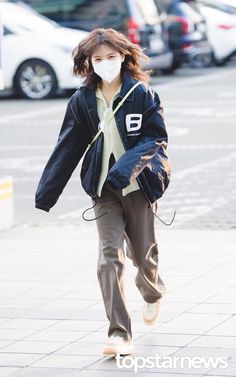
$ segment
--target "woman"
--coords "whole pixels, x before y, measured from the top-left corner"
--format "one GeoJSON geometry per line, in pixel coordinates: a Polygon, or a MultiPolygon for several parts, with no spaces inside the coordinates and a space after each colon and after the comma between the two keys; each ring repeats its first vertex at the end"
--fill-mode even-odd
{"type": "Polygon", "coordinates": [[[109,324],[107,340],[102,349],[102,355],[128,354],[133,353],[133,346],[130,315],[126,305],[124,286],[124,266],[125,262],[124,239],[127,246],[127,254],[137,268],[135,283],[143,298],[142,318],[146,324],[155,324],[160,312],[160,300],[166,292],[166,288],[158,272],[158,249],[154,229],[154,221],[157,209],[157,199],[162,196],[169,183],[171,170],[166,151],[168,138],[158,94],[148,86],[149,72],[142,70],[141,66],[142,60],[147,58],[139,46],[133,44],[123,35],[112,29],[99,28],[92,31],[73,51],[74,72],[84,78],[84,83],[72,96],[69,100],[57,144],[45,167],[36,192],[36,208],[48,211],[55,204],[76,166],[84,154],[81,172],[82,187],[92,200],[99,237],[99,255],[97,269],[97,274],[109,324]]]}

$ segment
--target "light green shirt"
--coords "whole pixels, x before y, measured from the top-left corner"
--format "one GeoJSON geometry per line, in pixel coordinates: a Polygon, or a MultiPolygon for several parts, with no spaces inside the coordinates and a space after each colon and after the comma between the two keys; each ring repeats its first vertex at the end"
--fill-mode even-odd
{"type": "MultiPolygon", "coordinates": [[[[96,89],[96,95],[98,114],[100,120],[104,118],[104,130],[103,128],[104,136],[104,140],[102,160],[101,172],[98,184],[97,194],[100,198],[103,185],[107,177],[109,165],[109,159],[112,152],[116,161],[125,153],[125,151],[114,117],[114,116],[111,119],[113,101],[119,93],[121,88],[121,84],[112,100],[108,106],[102,92],[100,88],[96,89]],[[106,121],[111,118],[109,125],[106,121]]],[[[122,190],[122,196],[126,195],[130,192],[140,189],[137,181],[135,178],[128,186],[122,190]]]]}

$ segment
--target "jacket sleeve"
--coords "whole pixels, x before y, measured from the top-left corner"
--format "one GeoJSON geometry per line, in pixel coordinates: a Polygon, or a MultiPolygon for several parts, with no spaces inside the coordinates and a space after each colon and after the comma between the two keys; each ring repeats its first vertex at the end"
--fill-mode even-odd
{"type": "Polygon", "coordinates": [[[123,189],[129,185],[142,171],[150,162],[158,151],[158,149],[167,149],[168,137],[164,121],[163,110],[159,96],[154,90],[150,89],[146,92],[144,109],[142,121],[142,134],[140,140],[135,145],[135,146],[125,152],[112,167],[109,172],[107,180],[115,190],[119,190],[123,189]]]}
{"type": "Polygon", "coordinates": [[[35,196],[35,207],[48,212],[50,209],[56,203],[66,184],[81,158],[87,146],[80,129],[80,125],[73,109],[72,104],[73,96],[68,103],[57,142],[51,155],[44,169],[37,188],[35,196]]]}

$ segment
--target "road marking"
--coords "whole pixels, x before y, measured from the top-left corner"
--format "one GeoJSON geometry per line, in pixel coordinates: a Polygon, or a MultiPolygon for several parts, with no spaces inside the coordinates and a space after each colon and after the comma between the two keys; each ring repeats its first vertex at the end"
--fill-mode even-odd
{"type": "MultiPolygon", "coordinates": [[[[198,174],[199,172],[202,177],[202,172],[206,170],[210,177],[210,170],[215,168],[219,169],[227,165],[231,165],[233,159],[236,158],[236,151],[225,156],[203,163],[198,164],[192,167],[183,170],[179,172],[174,173],[171,184],[163,198],[164,198],[164,203],[161,199],[161,212],[160,216],[162,217],[162,213],[169,215],[174,211],[175,207],[181,207],[180,216],[177,209],[177,215],[174,224],[179,226],[194,218],[207,213],[211,211],[212,209],[217,208],[228,202],[233,198],[235,194],[234,192],[225,198],[214,198],[214,207],[212,204],[212,197],[208,198],[199,199],[199,190],[192,192],[186,192],[183,188],[183,178],[187,177],[189,182],[191,182],[192,177],[198,174]],[[198,202],[196,206],[196,196],[198,202]]],[[[81,217],[82,211],[92,205],[89,202],[88,207],[68,212],[56,217],[56,220],[72,220],[81,217]]]]}
{"type": "MultiPolygon", "coordinates": [[[[197,218],[205,215],[225,205],[229,205],[229,203],[235,199],[236,193],[236,189],[232,189],[235,180],[236,172],[231,169],[232,166],[235,166],[236,152],[233,152],[228,155],[187,168],[173,174],[170,186],[159,202],[159,215],[162,219],[167,221],[172,217],[174,209],[178,211],[172,227],[180,227],[189,222],[193,221],[197,218]],[[221,178],[219,171],[225,171],[229,172],[223,177],[226,181],[224,185],[224,196],[221,190],[218,190],[219,195],[217,195],[217,186],[219,188],[219,181],[221,178]]],[[[66,212],[58,216],[52,221],[52,225],[59,221],[73,221],[77,219],[82,223],[85,223],[82,217],[82,213],[85,209],[90,208],[85,215],[86,218],[95,218],[90,197],[88,196],[88,203],[86,207],[80,208],[73,211],[66,212]]],[[[79,198],[79,196],[62,194],[61,198],[68,200],[74,200],[79,198]]],[[[18,195],[19,199],[33,198],[33,196],[27,195],[18,195]]],[[[80,183],[80,177],[73,179],[80,183]]]]}
{"type": "Polygon", "coordinates": [[[226,92],[227,91],[223,92],[219,92],[217,95],[218,98],[229,98],[236,99],[236,95],[235,91],[230,92],[226,92]]]}
{"type": "MultiPolygon", "coordinates": [[[[14,182],[19,182],[19,183],[23,182],[28,183],[32,182],[33,183],[39,181],[40,177],[40,175],[33,177],[32,176],[28,177],[24,177],[18,176],[20,177],[14,176],[14,182]]],[[[77,178],[72,176],[70,179],[70,181],[76,182],[80,182],[80,178],[77,178]]]]}
{"type": "MultiPolygon", "coordinates": [[[[220,197],[215,200],[209,200],[208,203],[201,203],[201,199],[199,199],[197,205],[195,200],[193,200],[189,203],[185,203],[182,198],[178,200],[181,201],[180,210],[177,209],[176,220],[175,218],[174,226],[182,226],[192,220],[194,220],[198,217],[205,215],[234,201],[236,196],[236,189],[234,189],[225,197],[220,197]]],[[[169,217],[172,213],[176,207],[174,203],[169,198],[168,206],[168,210],[161,210],[162,215],[164,212],[169,217]],[[171,211],[170,206],[173,206],[171,211]]]]}
{"type": "Polygon", "coordinates": [[[17,145],[0,145],[0,151],[6,151],[23,150],[48,150],[54,148],[54,145],[49,145],[51,144],[45,145],[19,145],[15,144],[17,145]]]}
{"type": "Polygon", "coordinates": [[[183,124],[183,121],[188,122],[188,123],[196,121],[196,118],[204,118],[204,120],[211,120],[211,122],[223,119],[224,121],[232,119],[235,120],[236,114],[235,110],[232,108],[234,107],[230,108],[221,109],[220,113],[213,108],[207,107],[200,107],[202,108],[192,107],[188,106],[187,108],[185,107],[178,106],[176,107],[169,107],[167,111],[166,110],[166,115],[167,123],[173,122],[175,123],[181,121],[183,124]],[[191,120],[189,119],[193,117],[195,118],[190,121],[191,120]]]}
{"type": "Polygon", "coordinates": [[[173,174],[174,178],[179,180],[185,177],[186,175],[199,173],[203,174],[203,172],[208,172],[211,168],[215,168],[219,169],[225,165],[226,164],[230,164],[228,165],[233,166],[235,165],[231,165],[233,159],[236,158],[236,152],[233,152],[227,155],[213,160],[198,164],[189,168],[184,169],[180,171],[175,174],[173,174]]]}
{"type": "MultiPolygon", "coordinates": [[[[0,165],[2,170],[11,171],[22,171],[27,173],[40,172],[42,173],[43,169],[44,169],[45,165],[49,158],[49,156],[41,155],[41,156],[13,157],[0,158],[0,165]]],[[[78,165],[79,167],[82,162],[81,159],[78,165]]]]}
{"type": "Polygon", "coordinates": [[[230,78],[231,78],[234,73],[235,69],[233,66],[232,69],[225,71],[220,72],[218,69],[216,72],[206,72],[206,74],[200,75],[196,77],[178,77],[177,75],[173,77],[170,81],[166,82],[154,83],[153,84],[154,89],[159,88],[159,84],[162,87],[166,87],[171,86],[172,88],[181,86],[190,85],[192,86],[198,84],[204,84],[213,81],[219,81],[222,83],[225,79],[230,78]]]}
{"type": "MultiPolygon", "coordinates": [[[[70,201],[70,200],[74,201],[80,199],[80,195],[70,195],[62,194],[60,197],[61,199],[70,201]]],[[[26,199],[33,199],[31,198],[35,195],[29,194],[16,194],[13,196],[17,199],[21,199],[19,200],[26,199]]],[[[84,191],[83,194],[85,194],[84,191]]]]}
{"type": "MultiPolygon", "coordinates": [[[[172,106],[170,108],[169,106],[166,112],[168,114],[174,113],[175,114],[191,117],[194,116],[200,117],[213,116],[217,115],[216,114],[215,110],[212,106],[212,108],[208,107],[203,107],[199,108],[195,107],[189,107],[191,106],[186,107],[176,106],[177,107],[172,106]]],[[[168,120],[169,121],[170,121],[169,117],[168,120]]]]}
{"type": "MultiPolygon", "coordinates": [[[[40,110],[36,110],[12,115],[2,116],[0,119],[0,124],[4,124],[15,121],[18,121],[22,119],[35,118],[37,118],[43,115],[51,114],[56,113],[59,111],[62,111],[63,108],[65,108],[65,103],[61,103],[60,105],[56,105],[52,107],[46,108],[47,109],[44,108],[40,110]]],[[[38,120],[40,123],[40,118],[38,120]]]]}
{"type": "MultiPolygon", "coordinates": [[[[221,144],[223,143],[217,144],[187,144],[169,143],[168,148],[177,149],[235,149],[236,151],[236,144],[226,144],[228,143],[221,144]]],[[[40,150],[49,150],[55,147],[53,144],[37,145],[25,145],[21,144],[9,145],[2,145],[4,144],[0,145],[0,152],[3,151],[17,151],[40,150]]],[[[174,127],[170,126],[169,129],[172,137],[174,135],[188,133],[185,131],[189,129],[182,127],[174,127]],[[176,134],[175,133],[176,130],[176,134]]],[[[34,158],[41,159],[45,158],[45,156],[31,156],[34,158]]],[[[12,158],[17,160],[19,158],[17,157],[12,157],[12,158]]],[[[25,158],[31,159],[31,157],[22,157],[25,158]]]]}
{"type": "Polygon", "coordinates": [[[46,161],[45,157],[41,156],[30,156],[28,157],[17,157],[11,158],[13,157],[1,158],[0,161],[0,165],[2,170],[8,170],[6,171],[15,170],[19,170],[27,172],[40,171],[42,171],[44,167],[46,161]]]}
{"type": "Polygon", "coordinates": [[[182,136],[187,134],[191,131],[190,130],[189,128],[179,127],[168,127],[168,132],[169,136],[182,136]]]}
{"type": "MultiPolygon", "coordinates": [[[[22,171],[28,173],[39,172],[39,175],[34,177],[21,177],[15,176],[14,178],[15,182],[33,182],[39,179],[42,172],[49,157],[50,156],[41,155],[40,156],[16,157],[10,157],[0,158],[0,165],[2,170],[10,171],[22,171]]],[[[172,144],[170,143],[168,147],[169,150],[205,150],[209,150],[213,151],[218,150],[236,150],[236,144],[172,144]]],[[[83,157],[78,163],[77,168],[81,167],[83,161],[83,157]]],[[[80,181],[80,178],[71,178],[75,181],[80,181]]],[[[206,163],[207,165],[212,163],[211,161],[206,163]]],[[[191,166],[190,171],[195,168],[191,166]]],[[[21,146],[18,146],[20,151],[21,146]]]]}
{"type": "MultiPolygon", "coordinates": [[[[235,189],[230,189],[233,187],[232,183],[235,179],[236,174],[232,168],[235,164],[234,161],[236,157],[235,144],[226,145],[222,144],[199,145],[195,144],[190,145],[186,144],[176,144],[172,146],[178,148],[196,149],[203,148],[207,149],[211,148],[214,150],[217,145],[219,150],[227,148],[234,150],[234,152],[213,160],[204,162],[177,172],[173,172],[171,183],[166,193],[161,201],[161,211],[160,215],[163,219],[163,214],[169,217],[175,208],[177,208],[177,215],[173,226],[181,226],[188,222],[206,214],[226,204],[230,203],[235,197],[235,189]],[[220,172],[226,171],[228,173],[224,175],[224,195],[221,193],[218,197],[215,188],[219,186],[220,172]],[[208,194],[212,192],[212,196],[208,194]],[[197,184],[194,186],[194,181],[197,184]]],[[[42,158],[38,156],[32,156],[26,159],[22,159],[16,158],[7,160],[12,160],[17,161],[16,167],[20,170],[25,169],[32,173],[32,166],[24,164],[32,162],[35,170],[35,163],[42,158]]],[[[86,207],[67,212],[55,218],[59,221],[80,218],[83,210],[93,205],[90,201],[86,207]]],[[[40,176],[36,177],[15,177],[14,182],[26,182],[39,181],[40,176]]],[[[17,194],[16,199],[24,199],[33,198],[33,195],[29,195],[17,194]]],[[[66,195],[61,197],[67,200],[74,200],[79,197],[72,195],[66,195]]],[[[80,177],[71,177],[72,181],[80,183],[80,177]]],[[[86,217],[92,217],[91,210],[90,208],[86,217]]]]}
{"type": "Polygon", "coordinates": [[[236,144],[172,144],[170,142],[168,148],[174,150],[232,150],[236,150],[236,144]]]}
{"type": "MultiPolygon", "coordinates": [[[[170,143],[169,141],[168,147],[169,149],[182,150],[187,149],[185,150],[191,149],[195,150],[199,149],[224,150],[232,149],[236,150],[236,144],[221,144],[223,143],[217,144],[188,144],[170,143]]],[[[43,150],[52,150],[54,147],[54,145],[0,145],[0,152],[3,151],[23,151],[34,150],[38,151],[43,150]]],[[[174,127],[170,126],[169,129],[171,136],[175,136],[187,133],[188,128],[178,127],[174,127]]],[[[42,159],[46,157],[44,156],[37,156],[38,159],[42,159]]],[[[17,160],[19,158],[17,157],[12,157],[12,158],[17,160]]],[[[28,157],[29,160],[32,157],[28,157]]],[[[34,157],[36,156],[31,156],[34,157]]]]}
{"type": "Polygon", "coordinates": [[[160,203],[161,214],[168,214],[168,218],[175,208],[177,209],[177,214],[173,226],[181,226],[198,217],[206,214],[231,202],[235,201],[236,191],[234,184],[236,177],[236,169],[231,168],[235,166],[236,152],[233,152],[228,155],[187,168],[173,174],[171,183],[160,203]],[[224,185],[222,189],[220,188],[222,184],[222,179],[224,179],[224,185]],[[222,176],[222,172],[226,173],[222,176]]]}

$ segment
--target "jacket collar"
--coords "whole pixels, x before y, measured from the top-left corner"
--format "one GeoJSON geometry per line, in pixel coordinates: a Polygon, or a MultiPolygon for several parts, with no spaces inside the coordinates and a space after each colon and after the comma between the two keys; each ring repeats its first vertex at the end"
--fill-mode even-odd
{"type": "MultiPolygon", "coordinates": [[[[121,98],[123,98],[131,88],[131,87],[138,81],[134,79],[129,73],[125,72],[123,76],[121,90],[119,96],[121,98]]],[[[133,101],[134,99],[134,91],[132,91],[128,98],[127,97],[126,101],[133,101]]]]}
{"type": "MultiPolygon", "coordinates": [[[[101,99],[102,100],[106,103],[106,101],[102,92],[100,88],[98,87],[95,92],[97,98],[101,99]]],[[[117,97],[119,96],[121,90],[122,82],[119,87],[113,97],[113,100],[117,97]]]]}
{"type": "MultiPolygon", "coordinates": [[[[82,89],[84,94],[85,104],[87,108],[87,110],[92,119],[94,125],[98,125],[98,124],[100,120],[99,119],[97,108],[96,95],[96,91],[89,88],[85,86],[81,86],[80,90],[81,89],[82,89]]],[[[129,90],[138,80],[134,79],[129,73],[125,72],[123,75],[121,88],[120,92],[116,98],[123,98],[129,90]]],[[[134,101],[134,91],[132,91],[128,98],[127,97],[126,101],[134,101]]]]}

